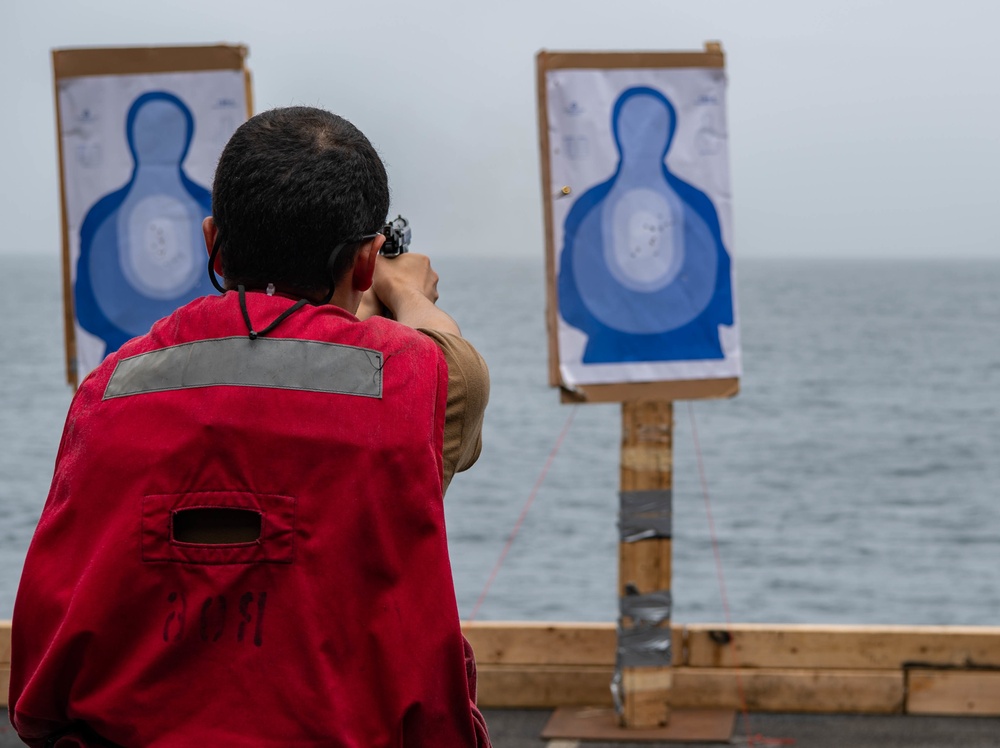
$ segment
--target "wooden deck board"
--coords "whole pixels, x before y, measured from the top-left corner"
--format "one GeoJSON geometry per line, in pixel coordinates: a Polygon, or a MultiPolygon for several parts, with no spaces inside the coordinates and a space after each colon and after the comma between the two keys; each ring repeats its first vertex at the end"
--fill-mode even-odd
{"type": "Polygon", "coordinates": [[[907,712],[913,714],[936,715],[989,716],[1000,715],[1000,671],[938,670],[916,670],[908,672],[907,712]]]}

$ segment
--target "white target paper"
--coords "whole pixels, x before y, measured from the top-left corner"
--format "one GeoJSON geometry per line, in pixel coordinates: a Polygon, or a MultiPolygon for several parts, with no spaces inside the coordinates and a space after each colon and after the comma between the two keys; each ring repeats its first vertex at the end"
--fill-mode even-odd
{"type": "Polygon", "coordinates": [[[207,258],[200,222],[211,213],[210,191],[217,157],[233,132],[246,118],[247,106],[244,72],[240,70],[78,77],[59,80],[58,89],[65,198],[75,319],[75,338],[79,381],[125,341],[148,331],[154,322],[197,296],[214,293],[207,272],[207,258]]]}
{"type": "Polygon", "coordinates": [[[731,378],[742,373],[732,267],[732,230],[724,70],[704,68],[664,68],[660,69],[559,69],[546,72],[546,90],[557,296],[560,375],[566,386],[731,378]]]}

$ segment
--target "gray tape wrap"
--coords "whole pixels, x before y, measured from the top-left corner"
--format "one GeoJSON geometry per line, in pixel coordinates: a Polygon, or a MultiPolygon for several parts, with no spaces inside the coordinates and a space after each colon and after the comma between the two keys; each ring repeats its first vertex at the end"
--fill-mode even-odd
{"type": "Polygon", "coordinates": [[[628,667],[665,667],[671,665],[672,649],[671,631],[669,627],[657,627],[649,626],[627,627],[618,626],[617,668],[628,667]]]}
{"type": "Polygon", "coordinates": [[[656,625],[671,618],[672,596],[668,589],[650,593],[626,595],[620,598],[620,617],[625,618],[631,618],[635,627],[644,624],[656,625]]]}
{"type": "Polygon", "coordinates": [[[618,627],[616,671],[623,667],[656,667],[669,666],[671,662],[671,631],[669,627],[660,625],[670,620],[672,604],[671,590],[659,590],[649,593],[627,593],[619,599],[620,615],[618,627]],[[630,625],[625,624],[626,619],[630,620],[630,625]]]}
{"type": "Polygon", "coordinates": [[[624,713],[623,676],[619,665],[616,664],[616,668],[614,672],[610,686],[615,712],[621,717],[624,713]]]}
{"type": "Polygon", "coordinates": [[[628,491],[620,492],[619,532],[621,542],[629,543],[652,538],[670,538],[672,534],[672,492],[669,488],[658,490],[628,491]]]}

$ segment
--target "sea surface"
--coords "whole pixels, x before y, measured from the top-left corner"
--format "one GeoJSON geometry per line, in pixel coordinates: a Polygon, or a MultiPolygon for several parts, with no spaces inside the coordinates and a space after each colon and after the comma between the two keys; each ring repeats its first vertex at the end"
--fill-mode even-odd
{"type": "MultiPolygon", "coordinates": [[[[734,622],[1000,625],[1000,262],[944,261],[920,262],[797,260],[738,260],[736,264],[745,371],[738,398],[677,404],[675,408],[674,620],[689,623],[723,621],[727,604],[734,622]],[[708,487],[707,502],[699,480],[693,429],[697,428],[708,487]],[[709,507],[722,563],[714,561],[709,507]]],[[[547,382],[542,259],[440,259],[435,263],[441,275],[441,306],[453,314],[490,364],[493,382],[482,457],[473,469],[455,478],[446,500],[456,590],[462,614],[469,617],[570,415],[569,431],[478,613],[478,619],[612,621],[616,615],[617,507],[620,405],[563,406],[547,382]]],[[[56,449],[71,393],[65,382],[60,272],[55,255],[0,255],[0,618],[10,617],[24,553],[48,490],[56,449]]]]}

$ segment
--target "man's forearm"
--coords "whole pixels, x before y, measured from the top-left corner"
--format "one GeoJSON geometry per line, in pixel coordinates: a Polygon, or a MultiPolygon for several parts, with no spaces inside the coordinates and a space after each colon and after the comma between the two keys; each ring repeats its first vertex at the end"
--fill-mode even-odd
{"type": "Polygon", "coordinates": [[[461,336],[460,329],[456,322],[447,313],[440,309],[420,292],[413,289],[406,289],[386,301],[386,305],[392,313],[397,322],[413,328],[429,329],[461,336]]]}

